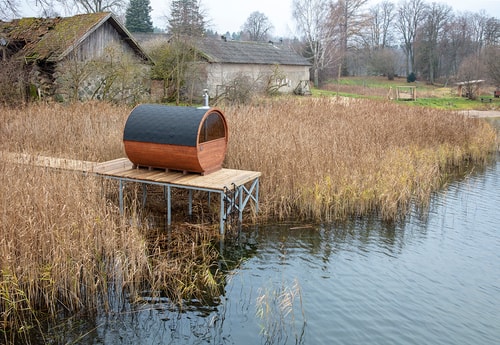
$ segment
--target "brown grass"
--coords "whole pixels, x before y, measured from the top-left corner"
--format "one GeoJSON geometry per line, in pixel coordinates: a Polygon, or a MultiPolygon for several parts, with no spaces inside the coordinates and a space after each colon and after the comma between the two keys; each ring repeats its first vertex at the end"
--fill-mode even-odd
{"type": "Polygon", "coordinates": [[[231,107],[226,109],[231,135],[226,165],[235,168],[262,171],[261,189],[261,217],[283,219],[292,218],[328,221],[347,218],[353,215],[366,215],[375,212],[385,219],[393,219],[406,212],[412,202],[425,203],[429,198],[431,192],[442,186],[450,169],[472,162],[484,162],[494,146],[496,134],[494,130],[482,120],[467,118],[455,113],[416,107],[407,107],[387,102],[347,99],[325,98],[305,98],[272,101],[260,106],[231,107]]]}
{"type": "Polygon", "coordinates": [[[0,163],[1,220],[0,235],[0,311],[0,331],[6,344],[22,337],[28,340],[26,332],[39,324],[39,320],[77,312],[92,313],[98,310],[109,310],[121,307],[112,303],[120,296],[129,295],[134,300],[140,299],[142,290],[147,289],[152,297],[161,292],[166,293],[173,303],[182,304],[184,299],[209,299],[219,295],[219,273],[216,268],[218,253],[213,244],[218,234],[208,228],[194,229],[174,227],[168,233],[157,230],[153,238],[152,231],[136,212],[137,208],[132,201],[124,217],[118,212],[115,200],[116,185],[98,178],[71,172],[60,172],[26,166],[16,166],[0,163]]]}
{"type": "MultiPolygon", "coordinates": [[[[203,299],[219,295],[217,263],[218,253],[213,243],[218,243],[218,232],[209,227],[190,228],[175,226],[168,233],[168,241],[163,240],[167,232],[157,230],[154,237],[151,229],[139,214],[135,200],[140,200],[134,188],[129,189],[126,214],[123,218],[119,213],[116,202],[117,186],[112,182],[72,172],[61,172],[0,162],[0,274],[0,340],[8,343],[20,338],[28,342],[27,331],[38,325],[39,317],[55,317],[61,313],[89,312],[111,308],[110,301],[116,300],[116,295],[126,293],[134,299],[146,287],[153,295],[161,291],[166,292],[172,302],[181,304],[183,300],[192,298],[203,299]]],[[[88,103],[65,106],[57,104],[44,105],[40,104],[18,109],[0,108],[0,151],[23,152],[85,160],[102,161],[124,156],[121,139],[124,123],[131,109],[100,103],[88,103]]]]}
{"type": "MultiPolygon", "coordinates": [[[[450,171],[465,164],[485,162],[495,143],[495,132],[486,122],[442,111],[400,106],[391,103],[329,98],[282,98],[255,105],[226,107],[224,111],[229,123],[230,139],[225,167],[261,171],[260,200],[260,220],[303,219],[326,221],[376,213],[386,219],[392,219],[408,210],[412,202],[425,203],[432,192],[445,182],[450,171]]],[[[166,291],[175,302],[181,303],[184,298],[218,297],[221,277],[216,267],[217,226],[200,225],[188,229],[180,223],[169,232],[149,229],[133,200],[140,200],[132,188],[125,217],[120,216],[116,204],[117,187],[113,183],[74,173],[52,171],[0,162],[0,273],[0,330],[6,343],[24,334],[24,330],[36,326],[40,311],[53,318],[60,312],[90,311],[109,306],[110,294],[127,292],[134,298],[145,285],[153,291],[166,291]]],[[[103,161],[124,156],[122,141],[123,127],[131,108],[103,103],[67,104],[37,104],[22,108],[0,108],[0,151],[21,152],[85,160],[103,161]]]]}
{"type": "Polygon", "coordinates": [[[65,105],[61,104],[33,104],[27,107],[13,108],[1,108],[0,119],[1,126],[0,133],[2,140],[0,144],[0,150],[18,152],[92,161],[104,161],[125,156],[122,142],[123,128],[128,115],[131,109],[125,106],[116,106],[106,103],[88,102],[65,105]]]}

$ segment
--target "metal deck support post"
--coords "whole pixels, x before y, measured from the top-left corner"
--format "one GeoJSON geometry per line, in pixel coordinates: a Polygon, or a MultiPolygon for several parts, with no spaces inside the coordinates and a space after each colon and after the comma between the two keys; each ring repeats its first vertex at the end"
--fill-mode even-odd
{"type": "Polygon", "coordinates": [[[238,216],[239,223],[241,223],[243,219],[243,210],[245,205],[243,205],[243,186],[239,186],[238,189],[239,198],[238,202],[239,218],[238,216]]]}
{"type": "Polygon", "coordinates": [[[256,213],[260,212],[259,211],[259,178],[256,178],[255,195],[255,199],[256,213]]]}
{"type": "Polygon", "coordinates": [[[119,206],[120,214],[122,214],[123,216],[124,210],[124,204],[123,195],[124,183],[122,179],[119,179],[119,206]]]}
{"type": "Polygon", "coordinates": [[[147,187],[145,183],[142,183],[142,207],[144,208],[146,204],[147,198],[147,187]]]}
{"type": "Polygon", "coordinates": [[[171,218],[171,186],[169,185],[167,185],[167,225],[170,226],[171,224],[172,219],[171,218]]]}
{"type": "MultiPolygon", "coordinates": [[[[118,180],[119,188],[119,210],[122,215],[125,213],[125,187],[127,181],[142,184],[142,198],[143,206],[147,201],[147,184],[162,186],[167,209],[167,213],[166,218],[168,227],[172,225],[172,188],[187,189],[189,200],[189,215],[192,216],[193,209],[194,191],[208,192],[208,202],[210,208],[211,197],[211,193],[218,194],[220,198],[219,219],[220,223],[219,225],[220,235],[224,237],[226,221],[232,213],[238,211],[238,218],[240,227],[243,220],[243,212],[248,202],[253,200],[255,203],[255,211],[259,212],[259,172],[252,172],[253,178],[246,177],[236,174],[235,182],[231,182],[232,189],[227,188],[226,186],[219,183],[212,184],[198,181],[199,175],[193,176],[192,180],[197,182],[186,184],[180,184],[158,179],[152,180],[148,178],[130,178],[125,175],[112,175],[96,173],[96,175],[118,180]]],[[[229,172],[234,173],[234,172],[228,169],[229,172]]],[[[176,181],[175,177],[172,181],[176,181]]]]}
{"type": "Polygon", "coordinates": [[[225,215],[226,212],[225,211],[224,203],[225,193],[226,192],[222,191],[220,193],[220,235],[222,236],[224,235],[225,215]]]}
{"type": "Polygon", "coordinates": [[[192,214],[192,205],[193,191],[194,190],[190,189],[188,191],[188,200],[189,198],[188,207],[188,214],[191,218],[192,214]]]}

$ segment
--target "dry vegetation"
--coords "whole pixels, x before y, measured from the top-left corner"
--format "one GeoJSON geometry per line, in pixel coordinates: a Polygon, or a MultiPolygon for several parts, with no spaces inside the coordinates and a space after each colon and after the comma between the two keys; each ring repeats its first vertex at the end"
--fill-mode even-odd
{"type": "MultiPolygon", "coordinates": [[[[74,172],[64,172],[0,162],[0,259],[0,343],[9,343],[20,338],[27,342],[27,332],[34,327],[40,327],[38,320],[77,312],[92,313],[100,309],[121,308],[108,302],[122,300],[118,297],[126,294],[134,300],[145,287],[153,294],[165,291],[174,303],[182,303],[183,299],[218,296],[220,274],[217,270],[218,251],[212,246],[219,232],[199,227],[192,231],[183,227],[173,227],[169,233],[155,233],[142,218],[133,200],[141,199],[130,195],[126,217],[121,217],[116,202],[117,186],[112,182],[74,172]]],[[[76,159],[102,161],[123,156],[122,142],[123,126],[131,109],[102,103],[87,103],[67,106],[57,104],[37,105],[17,109],[0,108],[0,151],[23,152],[76,159]]]]}
{"type": "MultiPolygon", "coordinates": [[[[387,220],[406,212],[413,201],[425,204],[431,192],[442,185],[451,169],[465,164],[485,162],[495,143],[495,132],[486,122],[441,111],[360,100],[343,101],[330,98],[286,98],[264,102],[260,105],[232,106],[224,109],[230,128],[230,143],[225,167],[262,171],[260,194],[260,219],[308,219],[326,221],[376,213],[387,220]]],[[[110,295],[128,293],[133,297],[145,286],[153,290],[164,290],[177,302],[190,297],[217,296],[220,276],[215,267],[217,252],[212,245],[217,238],[217,227],[198,226],[188,230],[181,223],[168,233],[148,229],[140,219],[139,210],[130,199],[127,217],[120,217],[116,204],[116,186],[111,182],[75,173],[54,171],[0,162],[1,227],[0,242],[1,271],[0,290],[0,330],[6,343],[37,324],[41,312],[54,317],[61,312],[92,311],[102,307],[107,308],[110,295]]],[[[0,109],[0,151],[21,152],[86,160],[103,161],[123,156],[122,137],[124,124],[131,109],[102,103],[65,105],[56,104],[0,109]]]]}
{"type": "Polygon", "coordinates": [[[329,221],[376,213],[385,219],[392,219],[405,214],[413,201],[426,204],[431,192],[442,186],[451,170],[466,164],[485,162],[495,145],[495,131],[482,120],[467,118],[456,113],[417,107],[407,107],[388,102],[378,102],[363,100],[327,98],[293,99],[270,102],[264,105],[227,108],[226,112],[231,132],[230,142],[226,165],[235,168],[261,171],[263,176],[260,189],[262,217],[282,219],[293,218],[329,221]]]}

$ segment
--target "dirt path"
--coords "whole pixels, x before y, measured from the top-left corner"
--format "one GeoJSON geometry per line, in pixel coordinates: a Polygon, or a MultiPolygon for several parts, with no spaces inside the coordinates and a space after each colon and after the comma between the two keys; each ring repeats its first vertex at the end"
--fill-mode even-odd
{"type": "Polygon", "coordinates": [[[460,113],[468,115],[472,117],[478,117],[482,118],[493,117],[500,117],[500,111],[491,110],[487,111],[473,110],[463,110],[465,111],[460,111],[460,113]]]}

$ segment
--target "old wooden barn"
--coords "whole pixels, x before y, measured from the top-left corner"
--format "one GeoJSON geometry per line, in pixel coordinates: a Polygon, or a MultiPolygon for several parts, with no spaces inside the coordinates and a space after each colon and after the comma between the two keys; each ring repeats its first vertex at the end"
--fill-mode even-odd
{"type": "Polygon", "coordinates": [[[4,85],[9,84],[12,90],[24,98],[51,98],[57,100],[79,100],[100,99],[136,102],[148,97],[151,60],[123,25],[110,13],[91,13],[62,18],[28,18],[16,19],[9,22],[0,21],[0,42],[3,70],[12,72],[2,76],[4,85]]]}

